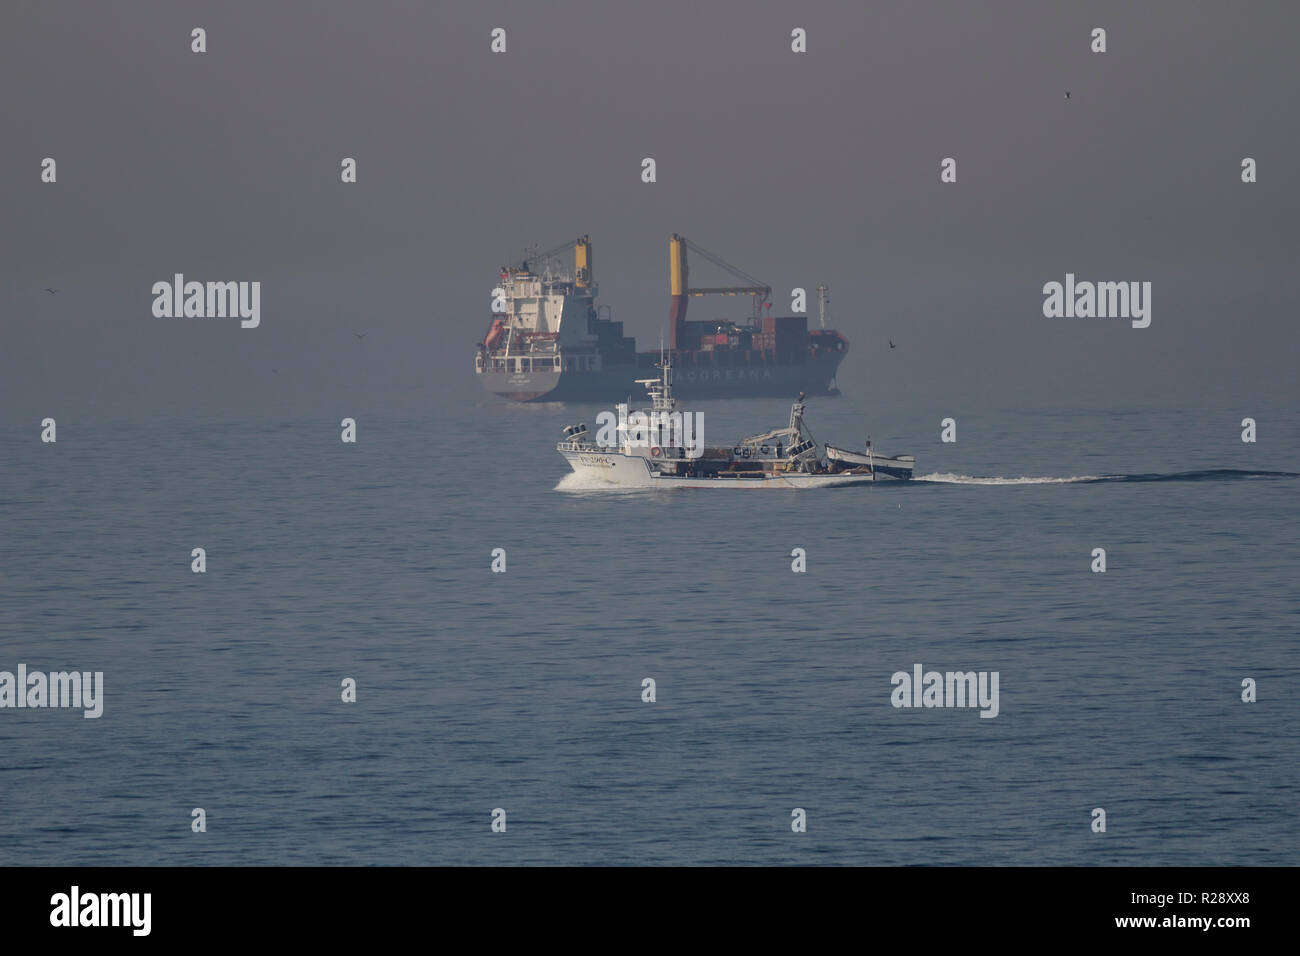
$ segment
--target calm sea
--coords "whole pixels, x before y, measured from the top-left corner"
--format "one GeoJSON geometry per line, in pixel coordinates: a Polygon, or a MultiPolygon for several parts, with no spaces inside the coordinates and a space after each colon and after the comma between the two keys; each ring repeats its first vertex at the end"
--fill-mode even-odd
{"type": "MultiPolygon", "coordinates": [[[[595,407],[504,406],[473,396],[421,419],[348,411],[288,421],[60,422],[57,444],[41,444],[38,425],[0,430],[0,669],[104,671],[104,716],[88,721],[77,710],[0,710],[0,864],[1295,864],[1300,843],[1300,693],[1297,509],[1300,433],[1292,408],[960,412],[906,399],[865,419],[848,401],[813,400],[807,420],[818,439],[916,456],[922,481],[827,491],[601,493],[557,489],[568,467],[553,449],[563,424],[594,421],[595,407]],[[983,720],[976,709],[894,709],[890,676],[914,667],[999,672],[999,715],[983,720]],[[339,418],[357,416],[358,443],[340,442],[339,418]],[[1239,421],[1257,417],[1260,441],[1244,445],[1239,421]],[[940,419],[957,418],[957,443],[940,443],[940,419]],[[791,833],[791,809],[807,810],[807,833],[791,833]],[[194,547],[206,549],[207,573],[190,572],[194,547]],[[792,549],[806,549],[807,573],[791,572],[792,549]],[[1258,703],[1241,702],[1243,679],[1257,681],[1258,703]],[[506,549],[507,572],[490,571],[492,549],[506,549]],[[342,679],[356,679],[357,702],[340,701],[342,679]],[[1107,572],[1091,572],[1093,548],[1106,549],[1107,572]],[[205,809],[207,832],[191,832],[191,810],[205,809]],[[1107,833],[1090,831],[1096,807],[1107,811],[1107,833]],[[491,832],[493,808],[506,810],[506,833],[491,832]],[[640,700],[645,677],[656,681],[656,702],[640,700]]],[[[788,402],[703,403],[706,442],[721,444],[786,421],[788,402]]]]}

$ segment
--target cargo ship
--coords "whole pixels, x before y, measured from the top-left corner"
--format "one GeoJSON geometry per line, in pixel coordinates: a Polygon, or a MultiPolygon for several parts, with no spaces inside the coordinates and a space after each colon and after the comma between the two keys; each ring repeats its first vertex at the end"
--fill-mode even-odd
{"type": "MultiPolygon", "coordinates": [[[[631,394],[637,381],[652,375],[660,357],[657,351],[637,352],[635,338],[628,336],[608,305],[597,305],[591,240],[586,236],[500,269],[499,285],[493,291],[493,313],[487,333],[477,347],[475,370],[486,391],[519,402],[607,401],[611,395],[631,394]],[[557,258],[573,252],[571,271],[557,258]]],[[[825,327],[827,287],[817,287],[821,328],[809,329],[806,315],[771,316],[770,287],[675,233],[670,240],[670,348],[677,374],[677,390],[686,399],[787,397],[801,391],[809,395],[839,395],[834,376],[849,347],[843,334],[825,327]],[[711,295],[752,296],[754,309],[748,321],[686,319],[689,299],[711,295]],[[738,285],[700,288],[689,285],[688,250],[737,278],[738,285]]]]}

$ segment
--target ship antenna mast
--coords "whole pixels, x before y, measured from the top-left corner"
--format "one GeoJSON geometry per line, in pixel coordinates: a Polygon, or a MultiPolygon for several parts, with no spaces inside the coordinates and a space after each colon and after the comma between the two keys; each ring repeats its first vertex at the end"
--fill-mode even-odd
{"type": "Polygon", "coordinates": [[[826,307],[829,302],[829,288],[823,283],[817,287],[819,307],[820,328],[826,329],[826,307]]]}

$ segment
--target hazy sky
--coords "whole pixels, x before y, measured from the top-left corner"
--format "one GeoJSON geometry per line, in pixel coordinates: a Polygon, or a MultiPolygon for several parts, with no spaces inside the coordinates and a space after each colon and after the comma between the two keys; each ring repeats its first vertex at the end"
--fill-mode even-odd
{"type": "MultiPolygon", "coordinates": [[[[454,392],[474,394],[473,343],[483,336],[496,268],[534,242],[546,247],[589,232],[601,296],[647,347],[657,343],[668,312],[667,237],[676,230],[772,284],[786,312],[790,287],[832,286],[832,320],[853,342],[839,380],[851,402],[901,390],[1003,404],[1074,401],[1084,405],[1295,398],[1300,294],[1297,183],[1300,4],[1281,3],[738,2],[63,2],[6,0],[0,14],[0,418],[30,425],[48,414],[69,418],[312,409],[346,395],[415,412],[454,392]],[[198,280],[261,280],[262,327],[243,331],[234,320],[154,319],[150,286],[179,272],[198,280]],[[1143,331],[1116,320],[1043,318],[1041,286],[1070,272],[1082,279],[1152,281],[1153,323],[1143,331]],[[358,159],[358,183],[340,183],[342,157],[358,159]],[[1108,52],[1090,53],[1091,28],[1106,28],[1108,52]],[[1259,183],[1241,183],[1240,161],[1257,159],[1259,183]],[[942,158],[957,159],[957,183],[938,181],[942,158]],[[658,183],[641,183],[640,160],[657,159],[658,183]],[[790,52],[792,28],[807,29],[808,53],[790,52]],[[493,27],[507,30],[507,53],[488,51],[493,27]],[[58,183],[40,182],[40,161],[56,158],[58,183]],[[190,30],[207,29],[207,53],[191,53],[190,30]]],[[[747,300],[694,301],[692,317],[742,316],[747,300]]]]}

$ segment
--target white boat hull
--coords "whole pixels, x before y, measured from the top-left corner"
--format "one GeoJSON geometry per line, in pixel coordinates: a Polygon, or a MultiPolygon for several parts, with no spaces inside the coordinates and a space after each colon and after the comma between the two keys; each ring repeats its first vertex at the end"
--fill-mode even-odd
{"type": "Polygon", "coordinates": [[[651,482],[651,471],[645,458],[630,457],[614,451],[608,452],[567,451],[561,452],[575,474],[585,481],[599,482],[618,487],[648,487],[651,482]]]}
{"type": "Polygon", "coordinates": [[[849,451],[828,444],[825,449],[827,460],[843,467],[856,468],[872,468],[878,476],[907,479],[912,477],[916,459],[911,456],[901,456],[893,457],[849,451]]]}
{"type": "Polygon", "coordinates": [[[585,483],[602,483],[613,487],[632,488],[662,488],[707,489],[727,488],[768,489],[780,488],[795,489],[830,487],[869,483],[873,480],[870,474],[824,474],[749,472],[724,473],[716,477],[687,477],[661,474],[652,469],[646,458],[616,453],[596,453],[565,450],[561,452],[575,473],[585,483]]]}
{"type": "Polygon", "coordinates": [[[723,477],[709,478],[685,478],[673,476],[657,476],[652,480],[651,485],[679,488],[707,488],[711,489],[733,487],[768,489],[777,488],[802,489],[846,486],[872,483],[871,475],[845,474],[792,474],[765,475],[760,478],[723,477]]]}

